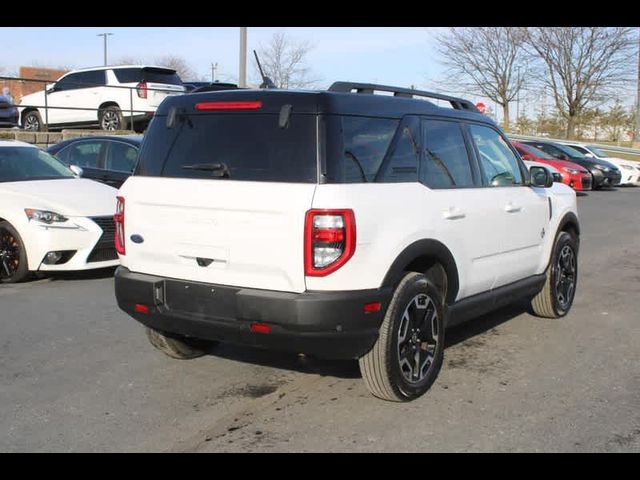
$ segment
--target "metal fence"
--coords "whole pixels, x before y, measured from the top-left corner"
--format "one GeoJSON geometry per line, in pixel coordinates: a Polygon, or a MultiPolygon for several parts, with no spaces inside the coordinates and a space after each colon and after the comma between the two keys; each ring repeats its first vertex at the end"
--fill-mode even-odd
{"type": "MultiPolygon", "coordinates": [[[[135,131],[136,116],[140,125],[147,121],[144,116],[152,117],[156,110],[148,110],[134,109],[134,95],[138,96],[139,85],[134,87],[119,85],[108,85],[101,83],[97,83],[70,81],[65,81],[65,85],[73,86],[74,88],[62,90],[55,90],[56,81],[29,78],[17,77],[0,76],[1,80],[25,83],[32,82],[46,85],[42,90],[44,93],[44,104],[42,105],[20,103],[14,105],[20,110],[20,123],[24,128],[23,121],[23,113],[28,109],[36,109],[40,115],[43,122],[44,131],[48,131],[50,126],[49,119],[50,110],[96,111],[95,123],[99,123],[100,120],[99,113],[105,109],[98,106],[94,108],[86,107],[50,105],[49,96],[57,92],[68,91],[79,91],[86,88],[93,88],[98,87],[103,88],[129,90],[128,105],[118,105],[123,119],[126,125],[127,119],[124,113],[128,114],[129,129],[135,131]],[[54,86],[52,88],[46,88],[48,83],[54,86]],[[138,118],[143,115],[142,119],[138,118]]],[[[155,88],[145,87],[144,90],[148,92],[158,91],[168,93],[177,94],[177,91],[164,88],[155,88]]],[[[108,99],[104,99],[106,103],[110,103],[108,99]]]]}

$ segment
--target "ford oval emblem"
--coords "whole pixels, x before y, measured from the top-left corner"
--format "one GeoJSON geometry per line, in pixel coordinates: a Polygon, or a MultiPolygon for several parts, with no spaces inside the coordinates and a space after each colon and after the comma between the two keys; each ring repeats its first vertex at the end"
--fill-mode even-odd
{"type": "Polygon", "coordinates": [[[137,243],[135,244],[140,244],[144,242],[144,240],[142,236],[137,234],[133,234],[130,238],[132,242],[137,243]]]}

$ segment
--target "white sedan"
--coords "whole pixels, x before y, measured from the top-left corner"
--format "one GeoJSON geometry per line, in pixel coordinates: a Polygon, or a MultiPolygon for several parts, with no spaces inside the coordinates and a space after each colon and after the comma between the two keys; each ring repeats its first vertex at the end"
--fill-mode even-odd
{"type": "Polygon", "coordinates": [[[113,240],[114,231],[113,216],[115,212],[117,190],[101,183],[76,177],[66,166],[49,154],[29,144],[15,141],[0,141],[0,283],[13,283],[25,280],[32,271],[67,271],[95,269],[115,266],[119,263],[113,240]]]}

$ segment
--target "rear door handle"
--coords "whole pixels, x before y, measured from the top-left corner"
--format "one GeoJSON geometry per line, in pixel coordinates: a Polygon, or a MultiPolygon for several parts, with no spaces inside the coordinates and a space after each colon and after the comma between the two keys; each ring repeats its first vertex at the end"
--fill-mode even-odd
{"type": "Polygon", "coordinates": [[[456,207],[451,207],[448,209],[443,211],[443,218],[448,220],[452,220],[461,219],[466,217],[466,214],[456,207]]]}
{"type": "Polygon", "coordinates": [[[514,213],[518,212],[522,210],[522,207],[511,202],[509,202],[505,207],[505,211],[509,213],[514,213]]]}

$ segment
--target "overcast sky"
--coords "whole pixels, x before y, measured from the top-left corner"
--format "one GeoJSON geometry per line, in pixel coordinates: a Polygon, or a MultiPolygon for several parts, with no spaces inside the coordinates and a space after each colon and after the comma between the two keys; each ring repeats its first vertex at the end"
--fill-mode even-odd
{"type": "MultiPolygon", "coordinates": [[[[124,56],[151,57],[173,54],[184,57],[200,76],[211,77],[211,62],[218,62],[217,77],[221,80],[237,80],[239,51],[239,27],[233,27],[102,27],[14,27],[0,29],[0,45],[12,47],[3,49],[0,64],[15,72],[20,65],[63,66],[76,68],[101,65],[103,61],[103,38],[95,36],[103,31],[115,33],[108,40],[109,62],[124,56]]],[[[317,76],[323,78],[318,86],[324,87],[336,80],[348,80],[423,87],[442,70],[432,49],[431,33],[435,28],[401,27],[306,27],[302,28],[248,27],[248,52],[267,42],[275,32],[284,30],[295,39],[308,41],[314,46],[308,57],[309,65],[317,76]]],[[[253,58],[249,57],[248,74],[253,75],[253,58]]]]}

